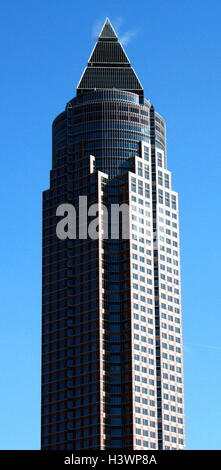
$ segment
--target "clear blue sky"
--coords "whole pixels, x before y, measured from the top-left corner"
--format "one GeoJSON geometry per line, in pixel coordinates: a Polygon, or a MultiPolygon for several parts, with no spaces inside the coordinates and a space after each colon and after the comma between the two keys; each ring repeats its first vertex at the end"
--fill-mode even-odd
{"type": "Polygon", "coordinates": [[[220,91],[221,69],[221,2],[212,0],[174,0],[142,1],[122,0],[77,2],[73,0],[10,0],[1,4],[0,33],[0,57],[1,123],[0,127],[1,163],[0,209],[1,217],[1,265],[0,366],[1,374],[0,397],[0,449],[38,449],[40,444],[40,348],[41,300],[41,191],[49,187],[49,170],[51,166],[51,123],[55,116],[63,110],[67,101],[75,95],[75,88],[95,41],[94,30],[108,15],[122,38],[130,37],[126,50],[145,89],[145,94],[167,121],[168,166],[173,176],[173,187],[180,194],[180,206],[185,374],[187,449],[221,449],[220,423],[221,419],[221,374],[220,370],[221,352],[220,329],[221,325],[220,304],[220,123],[221,98],[220,91]]]}

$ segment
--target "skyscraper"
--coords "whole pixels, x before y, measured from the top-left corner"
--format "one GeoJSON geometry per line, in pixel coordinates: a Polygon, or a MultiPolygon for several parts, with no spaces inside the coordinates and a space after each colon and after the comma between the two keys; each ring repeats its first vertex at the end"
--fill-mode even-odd
{"type": "MultiPolygon", "coordinates": [[[[150,101],[144,98],[144,90],[108,18],[104,25],[77,87],[76,96],[68,102],[66,108],[53,122],[53,155],[49,190],[43,192],[43,293],[42,328],[42,449],[185,449],[181,305],[178,210],[178,195],[171,188],[171,172],[167,171],[165,121],[155,110],[150,101]],[[121,203],[129,207],[127,223],[128,237],[122,235],[122,214],[118,237],[111,235],[111,219],[104,225],[104,205],[110,215],[111,206],[121,203]],[[68,237],[68,226],[63,238],[57,236],[56,228],[62,214],[57,209],[67,203],[63,216],[67,215],[68,207],[73,206],[79,215],[76,222],[76,237],[68,237]],[[87,196],[87,207],[98,203],[98,237],[90,237],[82,215],[82,196],[87,196]],[[101,236],[108,229],[108,236],[101,236]]],[[[88,212],[90,221],[97,214],[88,212]]]]}

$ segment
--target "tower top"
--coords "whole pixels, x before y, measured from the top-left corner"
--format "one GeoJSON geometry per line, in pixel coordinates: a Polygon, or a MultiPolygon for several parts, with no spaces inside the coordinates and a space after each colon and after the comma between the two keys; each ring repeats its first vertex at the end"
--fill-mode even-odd
{"type": "Polygon", "coordinates": [[[143,100],[144,90],[134,70],[131,65],[127,55],[121,43],[119,42],[118,37],[108,17],[106,18],[97,41],[89,58],[87,67],[85,69],[81,77],[77,87],[77,96],[96,90],[103,89],[117,89],[132,92],[139,95],[143,100]]]}
{"type": "Polygon", "coordinates": [[[118,39],[117,35],[108,17],[107,17],[103,25],[99,35],[99,40],[115,39],[116,40],[118,39]]]}

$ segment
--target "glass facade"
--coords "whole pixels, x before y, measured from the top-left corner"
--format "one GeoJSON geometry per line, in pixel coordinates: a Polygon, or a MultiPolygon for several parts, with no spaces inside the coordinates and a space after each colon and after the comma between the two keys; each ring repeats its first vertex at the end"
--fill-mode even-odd
{"type": "MultiPolygon", "coordinates": [[[[54,145],[54,168],[56,165],[56,157],[57,147],[62,147],[67,139],[69,144],[76,143],[83,143],[85,154],[91,154],[96,155],[96,169],[104,172],[111,176],[125,173],[128,169],[130,164],[130,158],[138,154],[140,141],[150,142],[151,133],[150,128],[150,103],[145,100],[144,104],[139,104],[139,97],[134,94],[122,91],[103,90],[99,92],[88,92],[84,97],[77,97],[68,103],[68,123],[67,120],[67,111],[58,116],[53,125],[54,145]]],[[[161,125],[161,141],[159,145],[164,146],[164,134],[163,128],[161,125]]]]}

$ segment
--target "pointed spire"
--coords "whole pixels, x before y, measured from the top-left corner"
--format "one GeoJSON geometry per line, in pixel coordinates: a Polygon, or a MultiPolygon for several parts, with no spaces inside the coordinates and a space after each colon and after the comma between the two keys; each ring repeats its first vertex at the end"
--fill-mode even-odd
{"type": "Polygon", "coordinates": [[[99,39],[102,40],[113,39],[117,40],[118,38],[116,33],[108,17],[107,17],[99,35],[99,39]]]}
{"type": "Polygon", "coordinates": [[[95,89],[118,89],[132,92],[137,94],[142,97],[144,93],[143,88],[134,70],[131,65],[122,45],[119,41],[115,31],[108,18],[107,18],[101,30],[100,34],[89,59],[88,64],[83,73],[77,87],[77,93],[78,95],[90,92],[95,89]]]}

